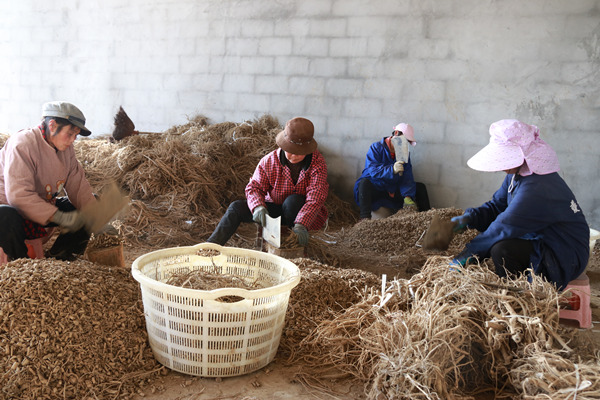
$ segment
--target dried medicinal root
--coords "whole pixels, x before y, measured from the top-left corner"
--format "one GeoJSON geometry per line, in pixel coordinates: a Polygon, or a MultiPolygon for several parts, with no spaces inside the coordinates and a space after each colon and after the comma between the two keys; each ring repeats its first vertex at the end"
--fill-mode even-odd
{"type": "Polygon", "coordinates": [[[141,385],[163,369],[155,360],[148,345],[142,304],[138,284],[131,278],[128,270],[103,266],[85,261],[65,262],[49,259],[34,260],[18,259],[0,267],[0,399],[38,400],[43,399],[129,399],[140,390],[141,385]]]}
{"type": "Polygon", "coordinates": [[[249,290],[256,289],[262,287],[255,282],[249,282],[239,277],[232,275],[215,273],[201,270],[192,271],[172,274],[168,280],[165,283],[175,286],[192,289],[201,290],[212,290],[222,288],[241,288],[249,290]]]}
{"type": "Polygon", "coordinates": [[[295,348],[290,362],[303,361],[310,366],[295,377],[312,388],[325,389],[323,376],[348,376],[365,385],[367,398],[455,398],[474,395],[473,388],[495,392],[502,390],[507,393],[523,392],[527,395],[552,393],[554,384],[565,389],[565,396],[555,398],[567,398],[567,391],[586,389],[586,393],[597,392],[600,384],[593,376],[600,373],[598,363],[588,363],[585,369],[563,358],[572,352],[567,343],[571,334],[560,330],[558,314],[558,294],[553,286],[538,276],[502,280],[486,265],[473,265],[456,272],[448,268],[449,257],[431,257],[421,271],[409,280],[392,280],[380,292],[366,292],[350,306],[333,312],[317,324],[295,348]],[[560,379],[550,379],[555,370],[571,370],[571,376],[560,379]],[[543,362],[552,363],[548,368],[534,366],[543,362]],[[527,379],[522,388],[516,378],[527,379]],[[523,357],[530,357],[531,362],[522,362],[523,357]]]}
{"type": "Polygon", "coordinates": [[[218,250],[208,249],[199,249],[196,254],[202,256],[209,257],[213,257],[217,256],[221,254],[218,250]]]}
{"type": "Polygon", "coordinates": [[[380,285],[380,280],[375,274],[358,270],[336,268],[305,258],[291,260],[297,264],[301,272],[301,281],[291,292],[286,315],[286,322],[280,344],[280,352],[290,355],[290,359],[294,358],[294,354],[298,349],[298,344],[314,329],[322,322],[329,319],[338,312],[361,300],[364,292],[380,285]]]}
{"type": "Polygon", "coordinates": [[[123,237],[119,235],[103,234],[93,234],[90,239],[87,248],[88,251],[92,250],[108,248],[116,246],[121,245],[124,241],[123,237]]]}
{"type": "Polygon", "coordinates": [[[292,232],[290,232],[282,238],[280,246],[281,249],[292,249],[299,248],[298,242],[298,238],[296,234],[292,232]]]}

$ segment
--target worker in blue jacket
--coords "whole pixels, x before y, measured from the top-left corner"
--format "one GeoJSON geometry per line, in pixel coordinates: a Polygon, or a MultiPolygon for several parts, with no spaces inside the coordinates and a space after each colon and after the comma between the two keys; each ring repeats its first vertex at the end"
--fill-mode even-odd
{"type": "Polygon", "coordinates": [[[359,219],[370,219],[373,211],[373,216],[387,217],[402,208],[417,210],[417,206],[415,202],[416,190],[416,184],[413,177],[412,166],[409,155],[408,144],[415,146],[414,128],[406,123],[400,123],[394,127],[392,135],[372,144],[371,145],[366,156],[365,166],[354,187],[354,196],[360,211],[359,219]],[[401,151],[405,157],[397,157],[397,152],[400,156],[401,151]]]}
{"type": "Polygon", "coordinates": [[[496,191],[491,200],[479,207],[466,209],[463,215],[451,219],[456,223],[455,230],[460,231],[467,227],[476,229],[480,232],[453,261],[452,265],[465,265],[471,257],[492,258],[497,274],[502,277],[512,274],[519,274],[529,269],[553,283],[561,290],[584,271],[589,259],[589,244],[590,230],[583,213],[573,193],[558,173],[559,167],[558,159],[553,149],[539,137],[539,128],[516,120],[501,120],[490,125],[490,143],[471,158],[468,162],[469,167],[482,171],[503,171],[507,174],[500,188],[496,191]]]}

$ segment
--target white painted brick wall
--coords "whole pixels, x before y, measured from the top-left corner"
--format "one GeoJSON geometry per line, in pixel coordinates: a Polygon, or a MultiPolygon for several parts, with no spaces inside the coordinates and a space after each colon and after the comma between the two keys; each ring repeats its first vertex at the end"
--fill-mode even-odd
{"type": "Polygon", "coordinates": [[[311,38],[301,37],[294,39],[293,50],[293,54],[296,56],[319,57],[326,57],[329,53],[329,45],[330,41],[325,38],[311,38]]]}
{"type": "Polygon", "coordinates": [[[258,55],[277,56],[286,56],[292,54],[292,38],[264,38],[260,39],[258,51],[258,55]]]}
{"type": "Polygon", "coordinates": [[[350,199],[353,185],[364,165],[364,156],[370,144],[391,133],[391,127],[401,121],[413,124],[418,142],[412,154],[416,178],[427,185],[433,207],[472,207],[488,200],[503,177],[499,174],[485,174],[470,170],[465,162],[488,142],[488,125],[501,118],[518,118],[541,127],[542,135],[558,152],[563,168],[561,172],[576,194],[592,226],[600,227],[600,195],[588,182],[595,182],[600,160],[600,19],[600,0],[504,0],[496,3],[477,0],[420,1],[406,0],[334,0],[246,1],[172,0],[165,2],[107,0],[100,2],[33,0],[24,2],[0,1],[0,132],[11,132],[38,123],[42,102],[57,99],[70,100],[84,111],[95,134],[110,134],[115,111],[122,105],[141,131],[161,131],[197,113],[218,122],[250,120],[269,112],[283,124],[290,117],[301,115],[313,119],[321,149],[328,160],[332,186],[337,193],[350,199]]]}
{"type": "Polygon", "coordinates": [[[275,94],[288,92],[288,78],[285,76],[277,76],[270,75],[266,76],[256,76],[255,89],[255,93],[271,93],[275,94]]]}

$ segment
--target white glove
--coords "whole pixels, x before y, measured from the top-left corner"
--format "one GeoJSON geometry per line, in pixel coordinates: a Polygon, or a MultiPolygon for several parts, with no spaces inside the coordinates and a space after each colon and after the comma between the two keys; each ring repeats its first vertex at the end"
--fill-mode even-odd
{"type": "Polygon", "coordinates": [[[80,212],[76,210],[69,212],[63,212],[59,210],[51,217],[50,221],[60,226],[62,232],[75,232],[81,229],[85,224],[85,222],[80,212]]]}
{"type": "Polygon", "coordinates": [[[394,163],[393,169],[395,174],[397,174],[402,175],[404,170],[404,163],[400,161],[398,161],[394,163]]]}
{"type": "Polygon", "coordinates": [[[266,207],[261,205],[255,208],[253,214],[253,220],[258,223],[263,227],[265,227],[266,223],[266,219],[267,211],[266,207]]]}

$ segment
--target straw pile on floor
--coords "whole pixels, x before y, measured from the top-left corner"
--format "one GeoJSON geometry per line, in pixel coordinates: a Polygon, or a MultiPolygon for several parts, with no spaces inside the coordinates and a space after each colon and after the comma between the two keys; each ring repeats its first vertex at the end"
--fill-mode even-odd
{"type": "MultiPolygon", "coordinates": [[[[226,122],[209,125],[205,117],[197,116],[184,125],[175,126],[162,133],[131,136],[115,143],[107,139],[85,139],[75,142],[76,153],[92,186],[98,189],[111,180],[116,181],[128,194],[132,200],[128,214],[122,217],[120,229],[131,243],[163,247],[194,244],[203,241],[210,235],[231,201],[244,198],[244,189],[258,162],[263,156],[276,148],[275,136],[282,128],[274,117],[266,115],[257,120],[240,123],[226,122]]],[[[326,204],[332,216],[331,224],[344,223],[356,220],[356,215],[349,204],[340,200],[331,192],[326,204]]]]}
{"type": "Polygon", "coordinates": [[[577,360],[568,344],[573,332],[559,327],[558,309],[559,297],[553,286],[535,276],[530,283],[525,277],[506,282],[484,266],[475,265],[457,272],[448,268],[449,257],[430,257],[422,271],[408,280],[393,280],[378,290],[364,291],[360,300],[320,322],[300,344],[292,355],[290,363],[301,361],[310,365],[297,378],[313,389],[328,391],[328,378],[349,377],[364,385],[367,399],[428,399],[473,398],[483,392],[494,393],[496,398],[513,398],[516,394],[538,398],[567,399],[577,392],[577,398],[597,398],[600,392],[598,359],[577,360]]]}

